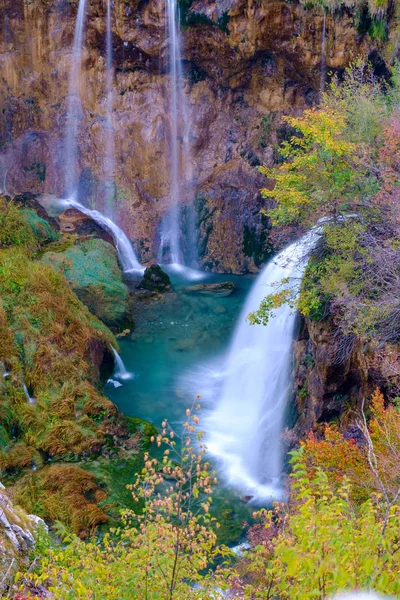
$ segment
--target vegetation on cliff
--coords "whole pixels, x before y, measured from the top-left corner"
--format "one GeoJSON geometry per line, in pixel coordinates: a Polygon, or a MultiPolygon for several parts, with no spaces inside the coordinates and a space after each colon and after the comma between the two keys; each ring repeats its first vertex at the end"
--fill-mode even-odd
{"type": "Polygon", "coordinates": [[[189,598],[210,599],[297,599],[316,598],[321,600],[342,589],[372,588],[381,592],[399,595],[399,487],[400,413],[396,408],[385,409],[382,395],[377,391],[373,399],[373,417],[368,427],[363,410],[358,413],[360,445],[354,441],[337,443],[333,435],[324,442],[311,437],[292,456],[291,492],[288,504],[277,503],[271,511],[264,510],[257,514],[258,523],[250,528],[248,535],[250,548],[238,557],[216,543],[215,524],[209,513],[216,478],[205,460],[196,410],[189,411],[180,436],[165,421],[163,432],[153,440],[156,446],[164,445],[164,455],[159,461],[147,455],[144,470],[130,489],[138,508],[125,513],[123,526],[104,538],[85,543],[77,538],[67,537],[63,548],[47,548],[22,586],[25,596],[39,598],[45,590],[50,590],[55,598],[122,600],[167,598],[176,600],[189,598]]]}
{"type": "MultiPolygon", "coordinates": [[[[81,536],[86,536],[108,519],[105,510],[98,505],[108,497],[105,489],[92,473],[85,471],[85,460],[101,455],[127,458],[141,449],[143,436],[139,424],[130,423],[101,392],[100,369],[106,356],[112,364],[112,346],[117,347],[116,339],[103,323],[94,316],[75,294],[64,275],[39,259],[47,243],[54,242],[60,237],[58,232],[33,210],[19,207],[12,201],[1,197],[0,202],[1,235],[0,256],[0,363],[2,370],[0,382],[0,467],[3,481],[7,483],[15,500],[30,512],[40,516],[51,522],[59,520],[81,536]]],[[[90,240],[85,243],[91,249],[90,240]]]]}
{"type": "Polygon", "coordinates": [[[390,88],[386,88],[372,77],[367,65],[360,61],[348,69],[341,85],[334,80],[320,107],[307,111],[299,118],[285,118],[297,132],[282,147],[281,152],[285,160],[280,166],[270,169],[262,167],[261,171],[275,183],[273,189],[264,189],[264,196],[274,198],[277,206],[267,213],[276,225],[298,222],[321,228],[321,240],[310,259],[302,284],[300,295],[296,296],[289,282],[277,282],[277,292],[267,297],[258,311],[249,317],[251,322],[266,323],[273,314],[274,309],[285,302],[290,302],[311,319],[322,319],[330,314],[344,334],[355,334],[366,339],[379,337],[383,341],[398,340],[400,328],[399,296],[400,268],[400,257],[398,249],[399,230],[398,165],[396,157],[400,149],[397,73],[390,88]]]}

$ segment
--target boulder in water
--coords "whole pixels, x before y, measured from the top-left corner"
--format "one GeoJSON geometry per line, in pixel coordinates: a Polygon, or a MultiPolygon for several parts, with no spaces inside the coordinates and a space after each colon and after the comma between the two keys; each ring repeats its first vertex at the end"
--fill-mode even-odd
{"type": "Polygon", "coordinates": [[[164,292],[171,291],[171,283],[168,274],[164,272],[158,264],[154,263],[146,268],[142,281],[139,283],[138,288],[143,289],[160,292],[164,292]]]}
{"type": "Polygon", "coordinates": [[[184,288],[183,292],[187,294],[198,294],[210,296],[214,296],[225,297],[231,295],[236,287],[234,283],[229,281],[213,283],[205,283],[193,285],[188,287],[184,288]]]}

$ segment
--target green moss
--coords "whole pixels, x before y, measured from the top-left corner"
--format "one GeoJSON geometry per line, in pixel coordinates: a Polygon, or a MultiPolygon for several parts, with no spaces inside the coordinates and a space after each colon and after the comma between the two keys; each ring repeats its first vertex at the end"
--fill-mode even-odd
{"type": "Polygon", "coordinates": [[[21,209],[20,211],[23,219],[27,222],[33,233],[36,239],[40,245],[55,242],[61,238],[60,233],[53,228],[48,221],[45,220],[38,216],[38,214],[32,209],[21,209]]]}
{"type": "Polygon", "coordinates": [[[132,417],[125,417],[130,433],[133,434],[139,432],[142,434],[143,438],[142,438],[147,448],[150,444],[150,438],[157,435],[158,431],[156,427],[150,423],[141,419],[132,417]]]}
{"type": "Polygon", "coordinates": [[[380,41],[382,42],[387,41],[388,37],[388,31],[387,24],[385,20],[377,19],[373,19],[369,27],[368,32],[371,38],[371,39],[380,41]]]}
{"type": "Polygon", "coordinates": [[[107,497],[99,504],[113,522],[118,523],[121,510],[132,508],[134,504],[132,497],[132,492],[126,487],[136,481],[136,474],[141,472],[143,465],[143,453],[139,452],[136,456],[127,454],[123,457],[116,458],[111,460],[103,457],[91,462],[81,464],[82,468],[93,474],[100,483],[107,491],[107,497]]]}
{"type": "Polygon", "coordinates": [[[70,282],[74,291],[91,312],[109,326],[117,328],[129,327],[132,323],[130,315],[130,304],[128,288],[123,282],[114,247],[106,241],[99,239],[91,239],[79,244],[71,245],[61,252],[54,252],[45,253],[42,258],[43,263],[53,266],[62,273],[70,282]]]}

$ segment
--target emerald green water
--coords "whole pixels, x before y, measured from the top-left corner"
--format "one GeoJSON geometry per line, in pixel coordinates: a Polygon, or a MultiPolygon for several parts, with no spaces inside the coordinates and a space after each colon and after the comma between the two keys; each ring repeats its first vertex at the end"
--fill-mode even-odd
{"type": "MultiPolygon", "coordinates": [[[[126,368],[133,376],[131,380],[121,381],[122,387],[115,388],[110,384],[106,385],[105,392],[124,414],[149,421],[158,427],[165,418],[175,428],[184,422],[186,409],[191,406],[199,392],[193,383],[192,373],[196,373],[196,379],[204,366],[216,362],[225,354],[246,296],[254,280],[254,276],[242,276],[209,274],[201,283],[232,281],[237,287],[229,297],[185,293],[183,288],[197,283],[185,280],[176,274],[170,274],[174,292],[163,295],[160,300],[141,300],[135,311],[135,329],[130,335],[119,340],[120,354],[126,368]]],[[[215,512],[223,525],[221,539],[225,543],[234,542],[240,538],[244,521],[250,521],[251,510],[235,493],[222,484],[217,490],[215,496],[215,512]]]]}

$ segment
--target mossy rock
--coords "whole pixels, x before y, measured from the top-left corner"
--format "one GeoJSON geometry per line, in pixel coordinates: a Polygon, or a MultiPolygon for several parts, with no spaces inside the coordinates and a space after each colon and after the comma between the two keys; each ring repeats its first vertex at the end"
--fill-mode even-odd
{"type": "Polygon", "coordinates": [[[19,246],[23,246],[32,251],[36,251],[43,245],[57,240],[60,236],[59,232],[46,220],[37,214],[35,210],[31,208],[21,208],[15,201],[0,195],[0,249],[19,246]]]}
{"type": "Polygon", "coordinates": [[[138,284],[138,289],[145,289],[158,292],[162,292],[171,291],[171,282],[168,274],[164,272],[158,264],[154,263],[147,267],[144,273],[143,280],[138,284]]]}
{"type": "Polygon", "coordinates": [[[41,217],[32,209],[21,209],[21,213],[23,218],[31,229],[36,239],[40,245],[51,243],[57,241],[60,237],[60,233],[54,229],[50,223],[46,220],[41,217]]]}
{"type": "Polygon", "coordinates": [[[100,239],[90,239],[68,247],[64,252],[49,252],[44,254],[42,260],[62,272],[71,284],[74,291],[80,299],[89,309],[95,315],[107,325],[115,330],[131,326],[132,322],[130,300],[127,286],[123,282],[114,247],[109,243],[100,239]]]}
{"type": "Polygon", "coordinates": [[[150,440],[152,436],[156,436],[159,432],[155,426],[148,422],[139,418],[130,417],[126,417],[126,422],[131,435],[139,431],[143,434],[143,442],[147,448],[150,444],[150,440]]]}

